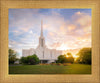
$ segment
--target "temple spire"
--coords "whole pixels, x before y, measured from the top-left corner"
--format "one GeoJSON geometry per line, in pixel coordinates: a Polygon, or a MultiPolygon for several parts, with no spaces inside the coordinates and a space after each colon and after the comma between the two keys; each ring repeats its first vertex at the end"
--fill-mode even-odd
{"type": "Polygon", "coordinates": [[[41,36],[43,36],[43,20],[41,20],[41,36]]]}

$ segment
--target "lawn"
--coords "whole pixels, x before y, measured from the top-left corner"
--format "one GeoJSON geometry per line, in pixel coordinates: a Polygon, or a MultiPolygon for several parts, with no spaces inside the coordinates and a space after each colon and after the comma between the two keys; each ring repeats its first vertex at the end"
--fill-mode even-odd
{"type": "Polygon", "coordinates": [[[9,74],[91,74],[91,65],[79,64],[72,64],[67,66],[59,65],[21,65],[13,66],[9,66],[9,74]]]}

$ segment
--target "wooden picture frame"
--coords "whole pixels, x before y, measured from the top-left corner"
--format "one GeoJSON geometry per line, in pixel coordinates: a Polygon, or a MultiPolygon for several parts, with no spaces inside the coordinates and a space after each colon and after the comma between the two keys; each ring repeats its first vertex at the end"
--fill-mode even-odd
{"type": "Polygon", "coordinates": [[[1,83],[23,83],[21,82],[30,83],[38,82],[40,83],[44,83],[53,82],[51,83],[57,82],[64,83],[62,82],[71,83],[99,83],[100,81],[100,48],[100,15],[100,1],[98,0],[50,0],[52,1],[48,0],[1,0],[0,3],[0,22],[1,27],[0,28],[0,61],[0,79],[1,83]],[[79,74],[81,75],[69,74],[57,74],[53,75],[45,74],[47,75],[39,74],[33,74],[29,75],[24,74],[20,75],[21,74],[15,74],[9,75],[8,70],[9,72],[8,59],[8,44],[9,40],[8,35],[8,16],[9,11],[7,10],[10,8],[91,8],[92,10],[92,74],[90,75],[85,75],[79,74]]]}

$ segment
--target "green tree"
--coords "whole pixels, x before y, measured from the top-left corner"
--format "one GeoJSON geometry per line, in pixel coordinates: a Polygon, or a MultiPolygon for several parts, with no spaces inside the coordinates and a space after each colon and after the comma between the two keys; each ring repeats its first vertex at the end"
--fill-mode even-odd
{"type": "Polygon", "coordinates": [[[39,63],[39,59],[35,53],[34,55],[32,55],[25,57],[21,57],[21,59],[20,59],[23,64],[27,64],[34,65],[39,63]]]}
{"type": "Polygon", "coordinates": [[[24,64],[28,64],[28,60],[27,57],[21,57],[20,62],[24,64]]]}
{"type": "Polygon", "coordinates": [[[58,56],[58,60],[55,62],[60,63],[73,63],[74,61],[74,59],[71,53],[69,53],[62,55],[58,56]]]}
{"type": "Polygon", "coordinates": [[[65,54],[69,57],[67,57],[67,62],[69,63],[73,63],[74,62],[74,58],[71,53],[70,53],[65,54]]]}
{"type": "Polygon", "coordinates": [[[39,63],[39,59],[35,53],[34,55],[30,56],[27,57],[28,61],[28,64],[34,65],[39,63]]]}
{"type": "Polygon", "coordinates": [[[66,63],[67,61],[67,59],[65,55],[62,55],[58,56],[57,64],[58,63],[66,63]]]}
{"type": "Polygon", "coordinates": [[[78,55],[79,55],[78,61],[81,63],[87,64],[91,64],[91,48],[83,48],[79,51],[78,55]]]}
{"type": "Polygon", "coordinates": [[[9,64],[15,64],[13,63],[17,60],[16,56],[17,54],[13,49],[9,49],[9,64]]]}

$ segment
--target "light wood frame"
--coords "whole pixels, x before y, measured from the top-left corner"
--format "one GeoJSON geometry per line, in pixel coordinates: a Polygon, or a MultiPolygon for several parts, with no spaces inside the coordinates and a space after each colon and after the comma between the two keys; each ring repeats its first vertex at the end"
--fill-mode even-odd
{"type": "Polygon", "coordinates": [[[34,83],[34,82],[45,83],[51,82],[54,83],[54,82],[61,83],[65,82],[68,83],[100,83],[100,59],[99,61],[100,57],[100,24],[100,1],[98,0],[1,0],[0,3],[1,6],[0,7],[0,40],[0,73],[1,77],[0,78],[1,83],[34,83]],[[19,74],[13,75],[8,74],[9,67],[8,66],[8,39],[9,41],[8,34],[8,9],[11,8],[91,8],[92,10],[92,74],[90,75],[85,75],[87,74],[82,75],[68,74],[65,75],[61,74],[56,74],[52,75],[46,74],[47,75],[39,74],[34,74],[28,75],[24,74],[20,75],[19,74]]]}

